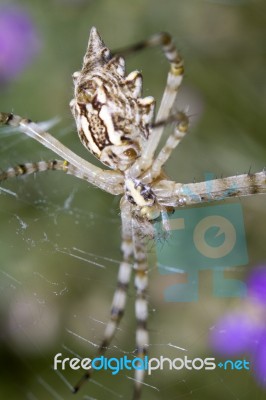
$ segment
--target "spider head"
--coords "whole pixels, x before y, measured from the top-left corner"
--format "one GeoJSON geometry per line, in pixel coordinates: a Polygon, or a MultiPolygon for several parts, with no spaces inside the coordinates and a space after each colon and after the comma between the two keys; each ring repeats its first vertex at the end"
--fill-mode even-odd
{"type": "Polygon", "coordinates": [[[139,217],[150,220],[156,219],[160,214],[160,210],[156,202],[156,197],[152,190],[150,186],[143,183],[138,179],[132,178],[126,178],[125,181],[125,188],[126,198],[129,202],[135,206],[135,211],[139,217]]]}

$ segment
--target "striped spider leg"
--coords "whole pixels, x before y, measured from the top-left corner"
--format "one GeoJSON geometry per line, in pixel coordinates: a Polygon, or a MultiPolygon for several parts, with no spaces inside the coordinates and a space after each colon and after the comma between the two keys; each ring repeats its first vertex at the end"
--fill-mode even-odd
{"type": "MultiPolygon", "coordinates": [[[[160,33],[119,53],[124,54],[157,45],[161,46],[164,54],[170,65],[165,91],[156,118],[154,114],[155,100],[152,96],[141,98],[142,76],[137,70],[125,75],[125,59],[120,55],[113,56],[103,42],[95,28],[92,28],[81,71],[73,74],[75,90],[74,99],[69,103],[76,122],[78,134],[83,145],[111,170],[103,170],[82,159],[48,133],[41,130],[38,124],[11,114],[0,113],[0,123],[16,127],[21,131],[52,150],[64,160],[42,161],[17,166],[0,173],[0,180],[46,170],[59,170],[85,180],[94,185],[114,195],[122,195],[121,201],[122,243],[121,247],[123,258],[119,268],[117,288],[114,295],[111,310],[111,315],[98,350],[98,355],[104,354],[114,335],[125,309],[128,285],[133,271],[136,291],[135,312],[137,324],[136,333],[136,356],[142,360],[147,353],[149,342],[147,326],[148,313],[147,294],[148,278],[146,241],[153,236],[153,220],[170,208],[196,204],[212,200],[235,196],[244,196],[259,193],[266,193],[266,181],[265,172],[231,177],[212,181],[212,192],[207,194],[205,182],[189,184],[176,183],[166,179],[162,168],[174,149],[186,134],[188,127],[188,118],[182,111],[172,115],[172,109],[184,72],[183,62],[169,34],[160,33]],[[155,155],[166,123],[175,122],[175,128],[160,151],[155,155]]],[[[144,370],[136,369],[133,400],[141,399],[141,387],[144,380],[144,370]]],[[[90,378],[92,370],[88,371],[73,389],[76,393],[85,381],[90,378]]]]}

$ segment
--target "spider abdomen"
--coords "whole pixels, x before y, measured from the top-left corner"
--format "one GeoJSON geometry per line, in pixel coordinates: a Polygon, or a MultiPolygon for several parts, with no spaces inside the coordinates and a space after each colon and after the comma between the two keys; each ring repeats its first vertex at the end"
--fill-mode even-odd
{"type": "Polygon", "coordinates": [[[73,74],[75,89],[75,96],[70,105],[76,123],[79,136],[82,143],[91,152],[104,164],[113,169],[124,171],[140,156],[143,143],[149,137],[154,113],[155,102],[153,97],[141,98],[142,78],[140,72],[134,71],[125,77],[125,60],[121,57],[112,57],[109,49],[105,46],[96,29],[92,28],[90,35],[87,51],[85,55],[82,70],[73,74]]]}

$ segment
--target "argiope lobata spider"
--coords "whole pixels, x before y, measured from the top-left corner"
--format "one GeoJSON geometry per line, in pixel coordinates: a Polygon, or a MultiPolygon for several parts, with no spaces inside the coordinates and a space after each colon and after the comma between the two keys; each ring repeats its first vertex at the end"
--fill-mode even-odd
{"type": "MultiPolygon", "coordinates": [[[[161,213],[165,213],[173,208],[202,203],[210,200],[210,194],[213,201],[228,197],[244,196],[266,192],[266,179],[265,170],[259,173],[240,175],[212,181],[212,192],[207,194],[205,182],[185,184],[176,183],[167,179],[162,169],[172,152],[188,131],[188,117],[182,111],[174,114],[172,110],[184,72],[183,61],[169,34],[160,33],[121,52],[123,54],[158,45],[162,47],[164,54],[170,65],[166,88],[156,118],[154,118],[155,101],[152,96],[141,98],[142,80],[141,72],[135,71],[126,76],[124,57],[117,55],[113,56],[100,37],[96,29],[92,28],[81,71],[73,74],[75,89],[74,99],[70,103],[71,110],[75,119],[80,139],[86,148],[112,170],[103,170],[81,158],[31,121],[9,113],[0,113],[0,123],[16,127],[21,131],[52,150],[64,160],[42,161],[20,165],[8,169],[0,174],[0,181],[16,176],[49,170],[59,170],[85,180],[111,194],[121,195],[122,243],[121,247],[123,258],[119,268],[117,288],[112,303],[110,319],[106,327],[103,339],[99,347],[98,354],[103,354],[113,338],[125,308],[128,287],[132,271],[134,275],[136,292],[135,311],[137,324],[136,333],[136,341],[137,357],[142,359],[146,355],[149,343],[147,325],[148,314],[147,293],[148,282],[147,265],[146,239],[153,235],[152,223],[161,213]],[[155,156],[165,125],[175,122],[175,128],[160,151],[155,156]],[[232,187],[237,189],[228,191],[232,187]]],[[[139,399],[141,395],[141,386],[144,379],[144,370],[135,370],[134,400],[139,399]]],[[[72,390],[76,393],[81,386],[91,375],[91,369],[72,390]]]]}

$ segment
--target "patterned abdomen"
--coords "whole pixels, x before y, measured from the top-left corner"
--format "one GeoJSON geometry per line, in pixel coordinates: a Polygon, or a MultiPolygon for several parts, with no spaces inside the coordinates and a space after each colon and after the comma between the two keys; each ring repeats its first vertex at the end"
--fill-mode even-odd
{"type": "Polygon", "coordinates": [[[142,82],[141,74],[135,70],[125,77],[125,63],[123,57],[112,57],[110,52],[104,45],[95,28],[91,29],[88,47],[81,72],[74,73],[75,96],[70,105],[74,117],[76,121],[79,136],[84,146],[105,164],[113,169],[126,170],[135,160],[140,155],[143,141],[147,140],[150,133],[150,125],[153,119],[155,102],[153,97],[141,98],[142,82]]]}

